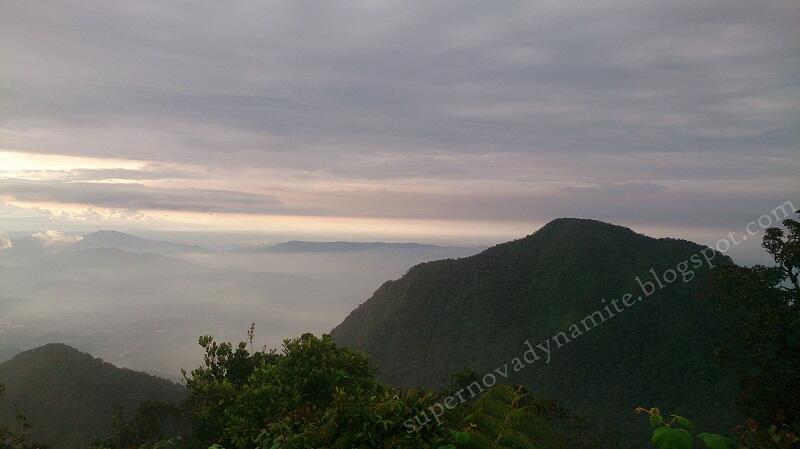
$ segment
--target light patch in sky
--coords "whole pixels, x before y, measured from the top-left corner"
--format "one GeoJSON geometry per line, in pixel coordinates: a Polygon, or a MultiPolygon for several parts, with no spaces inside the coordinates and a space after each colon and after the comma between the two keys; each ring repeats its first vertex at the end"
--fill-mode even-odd
{"type": "Polygon", "coordinates": [[[111,158],[103,158],[40,153],[20,152],[0,149],[0,173],[4,176],[20,175],[29,172],[56,171],[84,169],[120,169],[139,170],[144,168],[146,163],[140,161],[111,158]]]}

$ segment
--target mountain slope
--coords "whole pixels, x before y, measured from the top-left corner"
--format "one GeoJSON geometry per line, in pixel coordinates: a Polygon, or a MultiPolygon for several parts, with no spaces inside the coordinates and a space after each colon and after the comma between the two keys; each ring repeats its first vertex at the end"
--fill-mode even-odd
{"type": "Polygon", "coordinates": [[[0,399],[0,426],[13,424],[16,414],[21,412],[32,426],[32,435],[38,440],[50,443],[54,449],[74,448],[90,443],[92,439],[106,436],[110,430],[115,404],[129,411],[144,400],[157,400],[180,401],[185,395],[185,389],[181,386],[160,378],[136,371],[118,368],[63,344],[49,344],[17,355],[12,359],[0,364],[0,384],[5,385],[5,392],[0,399]]]}
{"type": "MultiPolygon", "coordinates": [[[[526,339],[534,345],[580,321],[585,316],[626,293],[641,294],[635,277],[648,278],[651,267],[659,274],[701,251],[703,247],[687,241],[649,238],[622,227],[591,220],[558,219],[525,238],[492,247],[478,255],[462,259],[431,262],[416,266],[399,280],[387,282],[331,332],[337,343],[366,351],[378,365],[386,381],[399,386],[436,385],[451,373],[466,367],[483,374],[524,353],[526,339]]],[[[632,409],[642,404],[694,417],[705,426],[722,430],[734,422],[733,401],[735,386],[729,375],[717,368],[712,360],[713,348],[725,337],[716,333],[725,318],[698,299],[706,283],[707,270],[698,270],[690,283],[677,281],[550,354],[552,359],[512,374],[510,378],[578,410],[595,412],[635,442],[647,437],[632,409]]],[[[730,263],[729,259],[717,256],[719,262],[730,263]]]]}

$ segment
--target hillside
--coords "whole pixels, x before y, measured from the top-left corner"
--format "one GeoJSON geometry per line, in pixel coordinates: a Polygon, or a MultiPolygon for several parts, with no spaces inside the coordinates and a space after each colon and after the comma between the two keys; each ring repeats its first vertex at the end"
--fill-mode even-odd
{"type": "MultiPolygon", "coordinates": [[[[702,250],[701,246],[687,241],[649,238],[622,227],[591,220],[557,219],[528,237],[496,246],[472,257],[419,264],[398,280],[387,282],[331,332],[337,343],[366,351],[378,365],[385,380],[397,386],[436,386],[451,373],[466,367],[484,374],[523,354],[527,339],[535,346],[606,304],[600,301],[619,298],[626,293],[641,294],[635,276],[649,279],[648,269],[661,273],[702,250]]],[[[706,283],[707,269],[698,269],[691,283],[675,282],[551,353],[551,361],[512,373],[510,378],[578,410],[593,412],[636,442],[647,437],[632,409],[636,406],[658,404],[663,410],[692,416],[706,428],[724,431],[735,422],[733,403],[736,388],[729,373],[721,371],[712,361],[713,348],[725,337],[718,332],[725,317],[699,300],[706,283]]],[[[718,255],[717,262],[732,263],[718,255]]]]}
{"type": "Polygon", "coordinates": [[[50,344],[19,354],[12,359],[0,364],[0,382],[6,389],[0,400],[0,427],[13,424],[17,412],[24,414],[32,426],[32,435],[38,440],[50,443],[54,449],[69,449],[91,442],[94,438],[106,436],[110,430],[115,404],[129,411],[144,400],[159,400],[180,401],[186,394],[183,387],[163,379],[140,372],[119,368],[63,344],[50,344]]]}

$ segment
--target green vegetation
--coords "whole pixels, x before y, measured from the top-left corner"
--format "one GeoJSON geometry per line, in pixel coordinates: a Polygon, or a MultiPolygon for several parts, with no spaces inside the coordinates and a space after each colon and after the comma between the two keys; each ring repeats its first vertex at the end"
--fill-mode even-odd
{"type": "Polygon", "coordinates": [[[651,441],[656,449],[691,449],[696,446],[695,442],[709,449],[735,449],[739,447],[732,439],[713,433],[703,432],[695,434],[695,427],[690,419],[677,415],[671,415],[665,418],[657,408],[645,409],[640,407],[636,409],[636,413],[646,413],[649,417],[649,422],[653,430],[651,441]]]}
{"type": "Polygon", "coordinates": [[[541,407],[532,400],[529,393],[525,392],[523,387],[515,387],[507,385],[502,385],[486,392],[478,400],[473,410],[464,421],[468,424],[469,434],[471,438],[471,447],[479,448],[484,447],[510,448],[521,447],[545,447],[558,448],[563,447],[563,441],[541,414],[541,407]]]}
{"type": "Polygon", "coordinates": [[[282,351],[255,351],[244,342],[236,346],[226,343],[219,344],[209,337],[200,338],[200,343],[205,350],[204,366],[186,375],[191,396],[179,407],[154,407],[151,403],[138,411],[131,421],[118,425],[116,434],[98,447],[106,449],[139,448],[311,449],[316,448],[407,449],[506,448],[522,449],[534,447],[544,449],[613,447],[604,442],[593,446],[573,446],[566,431],[582,428],[576,417],[553,403],[537,398],[518,386],[499,385],[483,394],[479,400],[460,409],[448,410],[440,426],[428,418],[428,424],[415,426],[409,423],[418,412],[428,409],[441,396],[432,391],[396,390],[376,382],[373,368],[364,354],[347,349],[337,348],[329,336],[317,337],[307,334],[299,338],[285,341],[282,351]],[[186,427],[171,434],[156,424],[167,422],[180,415],[185,418],[186,427]]]}
{"type": "MultiPolygon", "coordinates": [[[[526,238],[495,246],[478,255],[464,259],[439,261],[417,265],[399,280],[387,282],[331,333],[338,344],[366,351],[380,368],[380,379],[399,387],[437,386],[450,373],[466,367],[484,375],[524,352],[523,341],[540,342],[626,293],[641,294],[636,276],[643,282],[653,279],[649,269],[661,274],[705,249],[688,241],[649,238],[622,227],[591,220],[558,219],[526,238]]],[[[634,404],[654,403],[697,419],[701,426],[724,431],[739,421],[733,402],[737,386],[731,369],[713,364],[715,349],[729,338],[727,331],[736,315],[700,299],[708,286],[709,270],[706,263],[664,288],[553,353],[549,364],[542,361],[511,374],[510,381],[557,400],[573,410],[597,415],[598,420],[617,429],[630,442],[645,443],[648,438],[629,411],[634,404]]],[[[712,262],[717,265],[733,265],[727,257],[717,254],[712,262]]]]}
{"type": "Polygon", "coordinates": [[[723,267],[714,273],[712,293],[709,298],[737,315],[735,329],[727,333],[730,337],[719,351],[721,362],[735,371],[740,387],[736,400],[737,408],[748,420],[737,428],[742,440],[747,446],[764,449],[784,449],[800,444],[800,331],[800,222],[787,218],[783,223],[786,229],[771,228],[766,231],[762,245],[775,261],[775,267],[755,266],[750,268],[733,266],[723,267]]]}

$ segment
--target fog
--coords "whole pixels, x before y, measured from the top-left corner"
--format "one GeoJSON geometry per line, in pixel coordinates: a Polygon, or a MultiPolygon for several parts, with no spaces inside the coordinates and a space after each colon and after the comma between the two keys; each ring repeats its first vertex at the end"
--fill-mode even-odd
{"type": "Polygon", "coordinates": [[[80,236],[52,232],[10,239],[10,247],[0,251],[0,361],[18,351],[55,341],[66,343],[115,364],[178,379],[182,368],[191,369],[202,360],[197,340],[200,335],[214,335],[221,340],[242,341],[250,324],[256,322],[256,345],[280,346],[282,339],[307,332],[322,333],[330,330],[386,280],[398,278],[410,267],[420,262],[451,257],[461,257],[480,252],[480,248],[382,244],[300,244],[293,242],[272,247],[258,246],[220,248],[147,240],[109,231],[80,236]]]}

